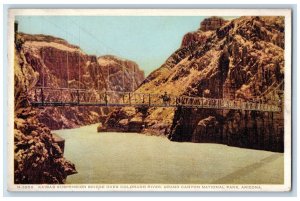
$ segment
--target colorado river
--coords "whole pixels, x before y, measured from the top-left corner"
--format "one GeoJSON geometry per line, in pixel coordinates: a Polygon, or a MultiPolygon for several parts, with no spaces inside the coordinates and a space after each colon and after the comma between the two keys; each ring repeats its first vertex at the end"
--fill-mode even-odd
{"type": "Polygon", "coordinates": [[[185,184],[216,184],[220,183],[241,184],[283,184],[283,154],[265,151],[252,150],[226,146],[226,145],[203,143],[186,143],[172,142],[167,139],[162,137],[150,136],[134,133],[97,133],[97,124],[74,129],[69,129],[54,131],[66,140],[65,147],[65,157],[76,165],[78,173],[67,177],[67,183],[76,184],[83,184],[146,183],[185,184]]]}

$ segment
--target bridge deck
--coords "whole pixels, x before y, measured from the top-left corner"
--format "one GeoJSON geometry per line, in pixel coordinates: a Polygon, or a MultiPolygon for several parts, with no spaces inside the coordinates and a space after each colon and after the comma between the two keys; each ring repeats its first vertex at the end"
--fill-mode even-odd
{"type": "Polygon", "coordinates": [[[100,92],[88,90],[82,90],[59,88],[58,89],[46,88],[36,88],[32,94],[31,106],[40,107],[73,106],[95,106],[120,107],[129,106],[140,107],[144,106],[149,107],[180,107],[178,106],[193,108],[229,109],[238,110],[266,111],[279,112],[280,108],[279,104],[271,103],[264,103],[260,101],[246,101],[238,100],[218,99],[198,97],[176,96],[169,96],[165,101],[163,95],[157,94],[149,94],[130,92],[100,92]]]}

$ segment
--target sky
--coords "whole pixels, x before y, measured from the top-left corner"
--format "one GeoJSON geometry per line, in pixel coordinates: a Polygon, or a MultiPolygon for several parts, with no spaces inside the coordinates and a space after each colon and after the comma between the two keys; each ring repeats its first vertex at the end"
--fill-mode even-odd
{"type": "Polygon", "coordinates": [[[99,56],[108,54],[135,61],[144,71],[146,76],[154,70],[160,67],[165,61],[175,50],[179,48],[183,37],[188,32],[195,31],[200,27],[200,23],[206,16],[150,16],[84,16],[16,16],[19,26],[19,31],[31,34],[46,34],[62,38],[73,44],[78,45],[85,53],[99,56]]]}

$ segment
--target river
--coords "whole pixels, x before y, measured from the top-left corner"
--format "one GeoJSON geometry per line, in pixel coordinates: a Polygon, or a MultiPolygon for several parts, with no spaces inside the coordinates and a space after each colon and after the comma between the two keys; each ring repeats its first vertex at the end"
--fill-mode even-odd
{"type": "Polygon", "coordinates": [[[133,133],[117,133],[113,132],[103,133],[97,133],[97,124],[77,128],[52,131],[65,139],[65,157],[76,165],[78,173],[67,177],[67,184],[98,184],[145,183],[186,184],[218,184],[222,183],[233,184],[282,184],[284,175],[283,170],[284,162],[282,153],[278,153],[233,147],[219,144],[205,143],[171,142],[167,138],[133,133]]]}

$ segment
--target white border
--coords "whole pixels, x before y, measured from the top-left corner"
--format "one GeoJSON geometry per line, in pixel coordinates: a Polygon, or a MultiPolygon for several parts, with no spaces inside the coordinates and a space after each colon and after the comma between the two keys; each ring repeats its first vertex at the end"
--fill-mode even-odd
{"type": "Polygon", "coordinates": [[[25,15],[34,16],[39,15],[62,16],[255,16],[253,15],[262,16],[274,16],[275,12],[277,16],[282,16],[291,17],[291,9],[10,9],[9,12],[11,17],[17,15],[25,15]]]}
{"type": "Polygon", "coordinates": [[[15,185],[13,182],[14,171],[13,158],[13,135],[14,109],[13,105],[14,101],[14,97],[13,93],[7,93],[8,101],[8,134],[7,142],[8,152],[8,190],[11,191],[110,191],[114,192],[119,191],[182,191],[190,192],[201,191],[209,191],[214,192],[218,191],[235,192],[260,192],[291,191],[291,66],[291,9],[9,9],[8,40],[8,61],[9,65],[8,72],[8,92],[14,91],[14,78],[13,65],[14,59],[13,24],[16,15],[52,15],[68,16],[72,15],[89,16],[285,16],[285,78],[284,127],[285,150],[284,155],[284,185],[223,185],[197,184],[193,185],[189,184],[181,184],[177,186],[180,188],[168,188],[169,185],[163,184],[136,184],[108,185],[104,184],[68,185],[15,185]],[[242,189],[242,186],[246,186],[252,189],[242,189]],[[232,188],[237,187],[238,189],[232,188]],[[145,188],[140,187],[145,186],[145,188]]]}

